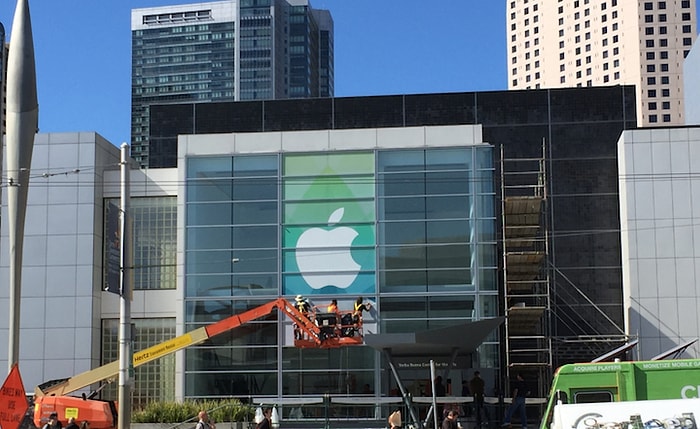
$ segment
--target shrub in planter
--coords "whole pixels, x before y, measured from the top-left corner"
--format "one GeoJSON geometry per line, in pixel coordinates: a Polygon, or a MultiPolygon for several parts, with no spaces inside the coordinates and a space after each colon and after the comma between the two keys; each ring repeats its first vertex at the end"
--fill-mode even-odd
{"type": "Polygon", "coordinates": [[[242,404],[238,399],[226,399],[224,400],[198,400],[200,401],[189,400],[182,402],[152,402],[141,408],[133,411],[131,421],[134,423],[178,423],[190,420],[197,421],[196,417],[199,411],[206,410],[212,420],[216,422],[232,422],[251,421],[254,415],[254,408],[246,404],[242,404]]]}

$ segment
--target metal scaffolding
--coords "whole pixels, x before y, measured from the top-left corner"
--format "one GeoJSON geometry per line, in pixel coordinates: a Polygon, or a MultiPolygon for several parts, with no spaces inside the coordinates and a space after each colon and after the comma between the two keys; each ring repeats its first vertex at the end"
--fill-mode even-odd
{"type": "Polygon", "coordinates": [[[518,372],[533,382],[532,396],[545,397],[551,376],[553,355],[551,330],[550,271],[547,266],[549,245],[546,211],[547,199],[545,152],[545,144],[543,140],[541,157],[529,158],[507,158],[501,146],[501,197],[503,277],[503,311],[506,316],[504,349],[506,380],[511,381],[518,372]]]}

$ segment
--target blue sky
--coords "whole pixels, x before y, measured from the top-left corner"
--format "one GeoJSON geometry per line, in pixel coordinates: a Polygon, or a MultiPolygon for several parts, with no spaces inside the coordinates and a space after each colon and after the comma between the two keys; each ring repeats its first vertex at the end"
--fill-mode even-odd
{"type": "MultiPolygon", "coordinates": [[[[312,0],[313,7],[331,10],[335,25],[335,72],[336,96],[347,96],[501,89],[506,89],[505,46],[505,2],[501,0],[442,0],[435,2],[420,0],[312,0]]],[[[130,118],[130,12],[132,8],[193,3],[181,0],[30,0],[36,55],[40,112],[40,132],[96,131],[116,145],[129,140],[130,118]]],[[[0,7],[0,18],[9,39],[16,1],[2,1],[0,7]]]]}

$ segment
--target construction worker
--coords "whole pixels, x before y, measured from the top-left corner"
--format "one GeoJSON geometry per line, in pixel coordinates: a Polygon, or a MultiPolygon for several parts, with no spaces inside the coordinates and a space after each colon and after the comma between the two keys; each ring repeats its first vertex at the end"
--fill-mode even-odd
{"type": "Polygon", "coordinates": [[[363,303],[363,297],[359,296],[354,304],[353,315],[353,323],[359,323],[362,319],[362,312],[365,311],[369,312],[371,308],[371,302],[363,303]]]}
{"type": "Polygon", "coordinates": [[[339,312],[338,307],[338,303],[336,299],[332,299],[330,304],[327,307],[327,313],[335,313],[337,314],[339,312]]]}
{"type": "MultiPolygon", "coordinates": [[[[309,312],[311,308],[311,304],[309,300],[301,295],[296,295],[295,300],[294,306],[305,318],[310,318],[309,312]]],[[[303,339],[303,333],[299,323],[303,323],[303,320],[298,323],[294,323],[294,331],[295,339],[303,339]]]]}
{"type": "Polygon", "coordinates": [[[295,298],[295,302],[294,307],[304,315],[308,317],[308,314],[311,307],[311,304],[309,300],[301,295],[297,295],[295,298]]]}

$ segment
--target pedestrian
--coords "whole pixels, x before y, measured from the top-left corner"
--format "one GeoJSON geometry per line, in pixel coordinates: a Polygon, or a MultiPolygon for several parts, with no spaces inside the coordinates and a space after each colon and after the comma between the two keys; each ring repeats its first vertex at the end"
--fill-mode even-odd
{"type": "Polygon", "coordinates": [[[530,393],[527,385],[521,373],[516,374],[516,380],[512,386],[512,400],[511,404],[506,411],[504,422],[502,426],[506,427],[511,425],[511,417],[517,412],[519,412],[522,428],[527,429],[527,419],[525,403],[526,402],[526,398],[530,393]]]}
{"type": "Polygon", "coordinates": [[[198,414],[198,422],[195,427],[195,429],[215,429],[215,425],[213,423],[210,419],[207,412],[205,410],[201,410],[198,414]]]}
{"type": "Polygon", "coordinates": [[[401,429],[402,422],[401,419],[401,414],[400,410],[396,410],[389,415],[388,421],[390,428],[391,429],[401,429]]]}
{"type": "Polygon", "coordinates": [[[469,381],[469,390],[474,400],[474,408],[477,428],[482,422],[482,410],[487,420],[488,418],[488,413],[484,405],[484,400],[485,382],[480,376],[480,371],[474,371],[473,376],[469,381]]]}
{"type": "Polygon", "coordinates": [[[446,395],[446,389],[442,381],[442,377],[441,376],[437,376],[435,380],[434,393],[436,397],[441,397],[446,395]]]}
{"type": "Polygon", "coordinates": [[[74,417],[70,417],[67,422],[67,425],[65,429],[80,429],[79,425],[76,422],[74,417]]]}
{"type": "Polygon", "coordinates": [[[441,428],[442,429],[458,429],[457,416],[457,411],[451,410],[447,413],[447,414],[442,423],[441,428]]]}
{"type": "Polygon", "coordinates": [[[267,408],[263,410],[263,419],[256,425],[256,429],[271,429],[271,408],[267,408]]]}
{"type": "Polygon", "coordinates": [[[90,429],[89,426],[89,422],[86,420],[82,421],[82,422],[80,426],[80,429],[90,429]]]}
{"type": "Polygon", "coordinates": [[[56,412],[52,412],[49,417],[49,419],[47,423],[41,428],[44,429],[62,429],[62,425],[60,421],[58,419],[58,415],[56,412]]]}

